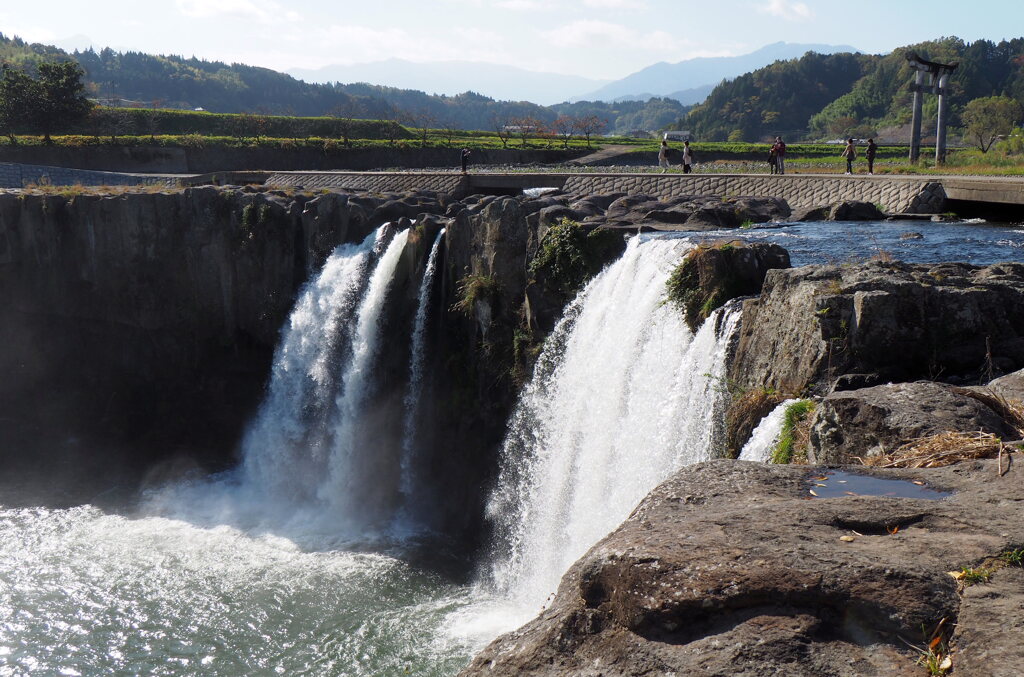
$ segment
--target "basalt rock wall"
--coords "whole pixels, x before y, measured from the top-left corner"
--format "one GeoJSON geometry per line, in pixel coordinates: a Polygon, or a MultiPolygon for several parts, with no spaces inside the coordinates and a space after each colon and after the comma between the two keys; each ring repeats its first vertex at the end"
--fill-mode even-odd
{"type": "Polygon", "coordinates": [[[58,491],[75,486],[79,492],[126,483],[158,461],[175,459],[213,469],[232,463],[241,430],[261,397],[280,328],[299,288],[339,243],[362,240],[382,219],[383,199],[356,202],[337,194],[313,196],[231,189],[201,188],[175,192],[106,194],[0,193],[0,330],[5,348],[0,354],[0,371],[5,375],[0,390],[2,461],[7,478],[37,479],[58,491]]]}

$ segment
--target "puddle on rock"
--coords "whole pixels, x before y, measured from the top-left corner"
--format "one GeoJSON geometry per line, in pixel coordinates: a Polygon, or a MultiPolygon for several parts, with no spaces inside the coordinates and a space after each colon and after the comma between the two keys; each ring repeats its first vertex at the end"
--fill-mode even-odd
{"type": "Polygon", "coordinates": [[[829,470],[819,474],[815,474],[809,477],[810,487],[808,491],[812,498],[841,498],[849,496],[875,496],[937,500],[950,496],[952,492],[938,490],[927,487],[924,482],[883,478],[834,470],[829,470]]]}

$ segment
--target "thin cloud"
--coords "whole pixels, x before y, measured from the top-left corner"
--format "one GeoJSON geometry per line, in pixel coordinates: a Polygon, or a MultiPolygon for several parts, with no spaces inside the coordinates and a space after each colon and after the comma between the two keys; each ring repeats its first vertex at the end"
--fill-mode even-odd
{"type": "Polygon", "coordinates": [[[599,44],[626,47],[648,51],[671,51],[680,48],[680,42],[671,34],[665,31],[655,31],[643,33],[617,23],[586,19],[573,22],[563,27],[543,33],[545,38],[564,47],[587,47],[599,44]]]}
{"type": "Polygon", "coordinates": [[[549,11],[555,8],[550,2],[544,2],[537,0],[502,0],[495,3],[495,7],[513,11],[549,11]]]}
{"type": "Polygon", "coordinates": [[[175,4],[179,12],[188,17],[206,19],[226,16],[242,19],[253,20],[262,24],[278,23],[283,19],[290,22],[296,22],[301,20],[301,16],[295,11],[287,10],[278,3],[264,1],[257,4],[251,0],[219,0],[215,3],[208,0],[175,0],[175,4]]]}
{"type": "Polygon", "coordinates": [[[583,4],[587,7],[601,9],[648,9],[648,4],[646,0],[583,0],[583,4]]]}
{"type": "Polygon", "coordinates": [[[762,5],[757,8],[760,13],[778,17],[790,21],[808,21],[815,15],[808,5],[802,2],[795,2],[791,0],[770,0],[766,4],[762,5]]]}

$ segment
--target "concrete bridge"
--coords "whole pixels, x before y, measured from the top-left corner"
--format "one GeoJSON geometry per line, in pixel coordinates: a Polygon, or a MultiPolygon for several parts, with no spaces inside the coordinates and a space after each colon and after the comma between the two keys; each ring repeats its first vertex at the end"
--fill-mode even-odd
{"type": "Polygon", "coordinates": [[[275,172],[266,177],[266,184],[282,186],[301,186],[307,189],[340,188],[380,192],[423,189],[447,192],[459,197],[475,193],[496,194],[519,194],[525,189],[549,187],[576,194],[641,193],[663,197],[682,195],[718,195],[778,197],[786,199],[793,208],[811,207],[841,200],[863,200],[877,204],[890,213],[942,213],[965,203],[978,203],[1004,207],[1021,206],[1024,218],[1024,177],[998,177],[858,175],[798,174],[776,175],[756,174],[558,173],[472,173],[464,175],[452,172],[275,172]]]}

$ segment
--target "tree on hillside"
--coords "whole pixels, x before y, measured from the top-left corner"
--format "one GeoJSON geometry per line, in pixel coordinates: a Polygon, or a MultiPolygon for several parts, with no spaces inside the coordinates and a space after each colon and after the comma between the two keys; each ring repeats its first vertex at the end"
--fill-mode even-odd
{"type": "Polygon", "coordinates": [[[576,118],[566,115],[559,115],[552,124],[551,130],[557,135],[562,138],[564,148],[568,150],[569,143],[577,129],[577,122],[576,118]]]}
{"type": "Polygon", "coordinates": [[[51,144],[50,134],[57,130],[72,127],[87,117],[93,105],[86,97],[85,88],[82,81],[85,71],[75,62],[45,62],[37,64],[38,78],[33,92],[32,111],[34,124],[44,136],[44,143],[51,144]]]}
{"type": "Polygon", "coordinates": [[[588,147],[591,145],[591,136],[600,133],[606,128],[608,123],[606,119],[599,118],[597,115],[588,115],[577,119],[577,129],[586,139],[588,147]]]}
{"type": "Polygon", "coordinates": [[[511,119],[508,115],[504,115],[497,113],[492,113],[489,120],[491,128],[499,138],[502,143],[502,148],[507,148],[507,145],[512,135],[511,126],[511,119]]]}
{"type": "Polygon", "coordinates": [[[962,115],[962,119],[966,129],[965,138],[971,139],[984,154],[1000,136],[1008,135],[1021,118],[1022,114],[1021,105],[1015,100],[1005,96],[993,96],[974,99],[968,103],[962,115]]]}
{"type": "Polygon", "coordinates": [[[12,144],[17,142],[15,134],[28,126],[31,120],[31,102],[34,95],[35,81],[24,72],[4,63],[0,77],[0,130],[7,135],[12,144]]]}

